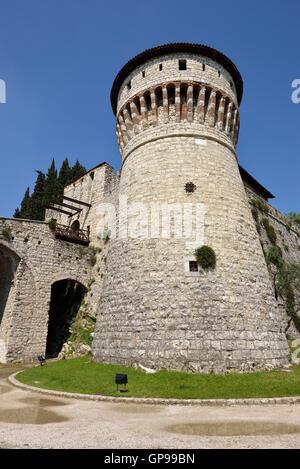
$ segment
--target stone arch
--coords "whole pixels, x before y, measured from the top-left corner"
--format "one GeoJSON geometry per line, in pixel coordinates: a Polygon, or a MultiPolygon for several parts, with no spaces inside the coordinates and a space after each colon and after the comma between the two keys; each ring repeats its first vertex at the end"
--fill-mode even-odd
{"type": "Polygon", "coordinates": [[[0,243],[0,362],[5,363],[5,362],[20,359],[31,358],[30,350],[34,325],[38,313],[37,304],[35,278],[31,268],[20,255],[15,250],[3,243],[0,243]]]}
{"type": "Polygon", "coordinates": [[[80,224],[79,220],[74,220],[71,225],[70,227],[72,231],[76,232],[75,233],[79,231],[80,229],[80,224]]]}
{"type": "Polygon", "coordinates": [[[20,256],[8,246],[4,243],[0,243],[0,328],[5,314],[11,309],[11,304],[14,291],[14,285],[17,271],[20,261],[20,256]]]}
{"type": "Polygon", "coordinates": [[[74,279],[74,276],[62,276],[57,276],[55,281],[51,285],[51,296],[49,310],[48,328],[45,353],[47,358],[56,358],[61,351],[64,344],[70,336],[70,327],[73,320],[76,316],[80,308],[82,301],[88,290],[86,286],[80,281],[74,279]]]}

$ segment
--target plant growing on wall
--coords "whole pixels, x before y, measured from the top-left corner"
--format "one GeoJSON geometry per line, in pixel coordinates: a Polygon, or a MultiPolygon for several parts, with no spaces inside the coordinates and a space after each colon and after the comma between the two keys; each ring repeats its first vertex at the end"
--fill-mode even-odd
{"type": "Polygon", "coordinates": [[[269,209],[266,203],[259,199],[257,199],[253,201],[254,208],[255,206],[260,212],[264,214],[268,214],[269,213],[269,209]]]}
{"type": "Polygon", "coordinates": [[[196,259],[200,267],[201,267],[206,270],[209,269],[214,269],[216,265],[216,255],[214,251],[211,247],[205,245],[201,247],[197,249],[196,248],[195,255],[196,259]]]}
{"type": "Polygon", "coordinates": [[[270,242],[274,245],[276,245],[277,237],[274,227],[271,225],[270,224],[268,219],[267,218],[263,218],[262,221],[262,223],[266,231],[267,236],[270,242]]]}
{"type": "Polygon", "coordinates": [[[300,331],[300,319],[298,315],[300,308],[300,302],[297,303],[297,297],[299,301],[300,287],[300,264],[289,264],[285,262],[282,256],[282,249],[278,246],[272,246],[266,255],[266,259],[269,270],[272,277],[275,294],[276,299],[281,298],[285,304],[286,311],[290,319],[288,328],[292,320],[299,333],[300,331]],[[299,293],[295,296],[295,291],[299,293]]]}
{"type": "Polygon", "coordinates": [[[51,231],[55,231],[57,224],[57,220],[52,218],[52,219],[49,220],[48,225],[51,231]]]}
{"type": "Polygon", "coordinates": [[[5,224],[3,228],[2,229],[2,233],[1,231],[2,236],[5,241],[10,242],[12,241],[12,232],[10,227],[6,225],[5,224]]]}

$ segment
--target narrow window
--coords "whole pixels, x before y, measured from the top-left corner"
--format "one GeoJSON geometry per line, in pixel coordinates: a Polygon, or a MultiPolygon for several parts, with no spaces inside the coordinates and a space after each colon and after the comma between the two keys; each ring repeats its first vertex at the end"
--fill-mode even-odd
{"type": "Polygon", "coordinates": [[[206,67],[206,65],[204,63],[202,66],[202,70],[205,71],[206,67]]]}
{"type": "Polygon", "coordinates": [[[91,180],[94,180],[94,172],[91,172],[90,175],[91,180]]]}
{"type": "Polygon", "coordinates": [[[159,64],[159,71],[162,71],[163,67],[163,65],[161,64],[159,64]]]}
{"type": "Polygon", "coordinates": [[[145,71],[142,72],[142,77],[145,78],[145,71]]]}
{"type": "Polygon", "coordinates": [[[221,75],[221,72],[219,70],[218,72],[218,77],[222,76],[221,75]]]}
{"type": "Polygon", "coordinates": [[[232,90],[233,88],[233,83],[234,82],[230,81],[230,86],[232,90]]]}
{"type": "Polygon", "coordinates": [[[197,261],[189,261],[189,271],[192,272],[198,272],[198,265],[197,261]]]}
{"type": "Polygon", "coordinates": [[[127,84],[127,89],[130,90],[131,90],[131,82],[130,80],[127,84]]]}
{"type": "Polygon", "coordinates": [[[185,60],[179,60],[179,70],[186,70],[187,68],[187,61],[185,60]]]}

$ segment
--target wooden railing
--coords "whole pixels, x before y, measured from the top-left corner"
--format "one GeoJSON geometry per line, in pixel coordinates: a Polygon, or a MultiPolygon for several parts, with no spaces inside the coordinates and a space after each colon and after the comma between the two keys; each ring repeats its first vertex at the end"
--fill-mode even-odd
{"type": "Polygon", "coordinates": [[[56,224],[54,232],[55,233],[55,237],[64,240],[75,243],[84,245],[88,245],[89,243],[89,232],[88,230],[76,229],[72,228],[72,227],[60,224],[56,224]]]}

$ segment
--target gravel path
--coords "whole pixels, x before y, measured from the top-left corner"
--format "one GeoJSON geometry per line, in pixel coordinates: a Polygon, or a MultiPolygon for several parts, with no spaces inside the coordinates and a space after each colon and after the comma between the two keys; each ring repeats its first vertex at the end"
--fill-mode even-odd
{"type": "Polygon", "coordinates": [[[159,448],[300,448],[300,404],[286,405],[224,407],[182,406],[161,406],[87,401],[49,397],[15,388],[8,383],[7,376],[15,371],[6,367],[0,369],[0,448],[159,448]],[[236,433],[252,432],[255,436],[213,436],[217,431],[236,433]],[[206,433],[211,432],[212,436],[202,436],[196,433],[204,429],[206,433]],[[274,431],[280,433],[275,435],[257,434],[274,431]],[[279,434],[292,431],[297,433],[279,434]],[[197,434],[183,434],[187,432],[197,434]]]}

